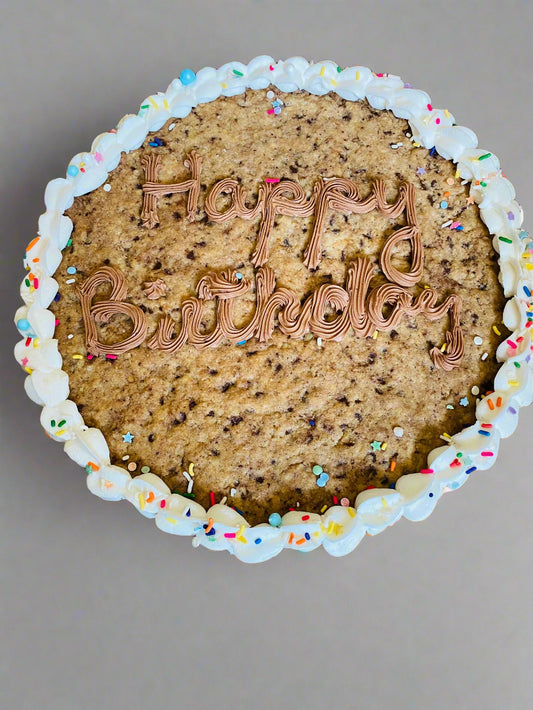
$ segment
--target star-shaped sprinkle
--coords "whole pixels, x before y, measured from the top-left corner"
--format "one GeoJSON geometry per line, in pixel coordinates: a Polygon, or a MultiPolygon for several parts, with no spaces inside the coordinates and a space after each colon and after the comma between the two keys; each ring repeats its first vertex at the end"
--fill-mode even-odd
{"type": "Polygon", "coordinates": [[[468,406],[469,402],[467,397],[465,396],[460,400],[459,404],[464,407],[468,406]]]}
{"type": "Polygon", "coordinates": [[[133,435],[128,431],[126,434],[122,435],[123,439],[123,442],[128,443],[132,443],[133,439],[134,439],[134,435],[133,435]]]}
{"type": "Polygon", "coordinates": [[[380,442],[375,440],[371,443],[371,447],[373,451],[375,451],[380,450],[382,446],[382,442],[380,442]]]}
{"type": "Polygon", "coordinates": [[[28,363],[28,359],[29,358],[25,357],[21,360],[21,365],[24,367],[26,367],[28,363]]]}
{"type": "Polygon", "coordinates": [[[418,167],[416,171],[416,172],[418,175],[422,175],[426,173],[426,170],[422,167],[418,167]]]}

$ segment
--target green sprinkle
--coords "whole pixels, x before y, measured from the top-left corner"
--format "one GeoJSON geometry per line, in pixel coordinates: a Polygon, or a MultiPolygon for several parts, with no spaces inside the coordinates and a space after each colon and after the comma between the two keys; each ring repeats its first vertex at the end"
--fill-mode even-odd
{"type": "Polygon", "coordinates": [[[478,160],[480,161],[488,158],[491,157],[492,153],[489,152],[489,153],[484,154],[479,157],[478,160]]]}
{"type": "Polygon", "coordinates": [[[243,73],[235,69],[233,69],[233,73],[238,76],[243,76],[243,73]]]}
{"type": "Polygon", "coordinates": [[[463,456],[462,452],[458,452],[460,453],[457,453],[456,457],[459,458],[461,458],[463,456]]]}
{"type": "Polygon", "coordinates": [[[62,420],[58,423],[58,427],[61,427],[65,425],[66,424],[66,420],[62,420]]]}
{"type": "Polygon", "coordinates": [[[188,492],[181,493],[177,492],[181,495],[185,497],[190,499],[194,499],[196,497],[194,493],[186,493],[188,492]]]}
{"type": "Polygon", "coordinates": [[[51,426],[54,427],[56,426],[56,424],[55,420],[51,420],[51,426]]]}
{"type": "Polygon", "coordinates": [[[487,185],[487,183],[482,181],[481,180],[480,184],[482,187],[486,187],[487,185]]]}
{"type": "Polygon", "coordinates": [[[72,239],[69,239],[66,244],[67,248],[68,247],[72,245],[72,239]]]}
{"type": "Polygon", "coordinates": [[[85,467],[86,472],[87,474],[91,474],[93,470],[91,466],[88,463],[85,467]]]}
{"type": "Polygon", "coordinates": [[[340,73],[341,73],[342,70],[340,66],[337,67],[337,72],[340,73]]]}
{"type": "Polygon", "coordinates": [[[514,364],[514,365],[516,368],[520,368],[521,367],[519,363],[515,361],[514,364]]]}
{"type": "Polygon", "coordinates": [[[141,467],[141,472],[146,474],[150,472],[150,467],[145,465],[141,467]]]}
{"type": "Polygon", "coordinates": [[[312,470],[313,474],[318,475],[319,475],[323,472],[323,468],[319,465],[314,465],[312,470]]]}
{"type": "Polygon", "coordinates": [[[513,241],[509,238],[504,237],[500,236],[498,239],[503,242],[511,244],[512,242],[513,241]]]}
{"type": "Polygon", "coordinates": [[[141,105],[141,107],[139,108],[143,109],[147,109],[149,108],[149,104],[145,104],[147,105],[141,105]]]}
{"type": "Polygon", "coordinates": [[[29,279],[26,278],[25,280],[25,284],[28,288],[30,286],[30,282],[29,279]]]}

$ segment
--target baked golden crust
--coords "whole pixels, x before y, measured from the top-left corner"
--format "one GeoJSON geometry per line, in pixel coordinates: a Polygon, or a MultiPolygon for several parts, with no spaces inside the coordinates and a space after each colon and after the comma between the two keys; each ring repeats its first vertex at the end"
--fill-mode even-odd
{"type": "MultiPolygon", "coordinates": [[[[280,115],[267,114],[270,103],[262,89],[201,105],[183,120],[168,122],[157,134],[163,145],[150,146],[153,133],[139,149],[124,156],[104,187],[77,199],[68,213],[74,223],[72,242],[56,275],[62,298],[52,306],[59,321],[56,334],[72,394],[88,425],[99,427],[106,436],[114,463],[148,466],[176,492],[185,492],[188,484],[182,472],[194,463],[194,495],[205,506],[212,490],[217,501],[225,495],[253,524],[299,504],[304,510],[317,511],[337,497],[351,500],[368,485],[388,486],[401,475],[424,468],[426,454],[437,445],[442,432],[453,434],[475,419],[472,387],[489,388],[496,371],[494,355],[504,300],[497,278],[496,256],[475,204],[470,204],[452,163],[410,143],[407,123],[386,111],[375,111],[365,102],[346,102],[335,95],[316,97],[303,92],[279,96],[285,102],[280,115]],[[394,200],[402,181],[413,183],[424,254],[421,284],[410,290],[416,295],[429,285],[444,299],[452,293],[460,296],[465,353],[460,367],[448,372],[436,368],[429,355],[430,347],[441,345],[449,323],[406,316],[393,331],[364,339],[350,333],[340,341],[317,343],[316,338],[291,339],[277,330],[266,344],[253,339],[239,346],[228,343],[200,351],[188,344],[174,354],[141,346],[110,360],[103,357],[87,360],[80,303],[66,268],[75,265],[77,285],[104,264],[122,271],[129,291],[126,300],[143,308],[150,336],[165,312],[179,324],[181,301],[196,294],[196,285],[206,273],[230,268],[255,281],[251,261],[260,219],[210,222],[203,208],[207,191],[218,179],[238,179],[253,203],[264,177],[296,179],[309,195],[318,177],[351,177],[366,195],[373,181],[384,179],[394,200]],[[187,196],[173,195],[158,198],[159,226],[150,229],[141,224],[143,156],[155,152],[161,157],[160,183],[186,181],[190,175],[182,161],[194,149],[202,158],[200,205],[193,221],[187,221],[187,196]],[[146,284],[161,279],[166,287],[156,300],[145,294],[146,284]],[[330,475],[327,484],[320,488],[311,468],[317,463],[330,475]],[[441,227],[448,221],[460,222],[461,231],[441,227]],[[131,444],[122,440],[128,431],[135,436],[131,444]],[[404,428],[400,439],[393,432],[394,427],[404,428]],[[474,335],[482,338],[483,346],[474,344],[474,335]]],[[[331,210],[326,217],[321,260],[316,270],[308,270],[302,260],[313,218],[276,216],[271,235],[268,265],[275,271],[278,286],[289,288],[304,298],[325,283],[344,285],[349,264],[361,255],[376,263],[388,236],[405,222],[375,212],[348,216],[331,210]]],[[[99,330],[107,343],[122,339],[131,327],[127,318],[117,315],[99,330]]],[[[245,324],[254,310],[255,289],[235,300],[236,323],[245,324]]],[[[394,259],[397,267],[407,269],[409,249],[400,246],[394,259]]],[[[386,282],[377,268],[371,286],[386,282]]],[[[207,332],[215,320],[207,316],[204,324],[207,332]]]]}

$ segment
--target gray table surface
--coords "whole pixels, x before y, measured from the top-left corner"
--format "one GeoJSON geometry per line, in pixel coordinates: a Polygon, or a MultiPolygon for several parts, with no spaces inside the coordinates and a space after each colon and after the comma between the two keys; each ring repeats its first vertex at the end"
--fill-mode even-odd
{"type": "Polygon", "coordinates": [[[377,537],[365,539],[353,554],[336,560],[319,551],[306,555],[286,553],[266,564],[247,567],[224,554],[192,549],[188,540],[163,534],[126,503],[105,503],[86,491],[83,472],[40,430],[39,409],[24,396],[22,374],[11,356],[17,337],[11,321],[17,305],[24,247],[34,235],[47,180],[63,175],[68,160],[152,92],[164,89],[183,67],[217,66],[231,59],[246,61],[263,52],[282,59],[296,54],[392,72],[430,93],[435,105],[450,108],[459,122],[476,130],[482,146],[497,153],[527,213],[531,214],[531,90],[533,2],[514,0],[305,1],[243,0],[171,2],[23,0],[4,6],[0,31],[2,277],[0,307],[4,335],[1,340],[1,517],[0,708],[12,710],[96,710],[156,707],[271,710],[277,708],[518,709],[531,707],[531,660],[533,653],[531,466],[530,444],[533,409],[523,412],[516,435],[503,443],[496,466],[475,476],[458,492],[445,497],[429,520],[415,525],[404,520],[377,537]]]}

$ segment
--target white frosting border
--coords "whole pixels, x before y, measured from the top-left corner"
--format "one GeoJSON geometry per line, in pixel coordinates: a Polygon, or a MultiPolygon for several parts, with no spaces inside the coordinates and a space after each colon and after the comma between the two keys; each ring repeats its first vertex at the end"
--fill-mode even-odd
{"type": "Polygon", "coordinates": [[[38,239],[33,240],[23,260],[32,277],[23,279],[20,292],[25,304],[15,313],[15,322],[23,339],[15,346],[15,357],[28,374],[24,385],[29,398],[43,407],[40,422],[51,438],[63,442],[66,453],[87,471],[88,489],[105,500],[127,500],[165,532],[193,536],[192,543],[216,550],[226,549],[244,562],[258,562],[274,557],[285,547],[306,552],[322,545],[330,555],[341,556],[353,550],[365,534],[376,535],[402,517],[419,521],[429,516],[443,492],[460,487],[474,470],[489,468],[495,461],[501,439],[511,435],[517,426],[518,410],[533,401],[533,363],[531,359],[531,323],[533,319],[533,243],[521,228],[523,216],[512,185],[502,173],[497,156],[477,147],[477,137],[470,129],[456,125],[449,111],[433,108],[427,93],[413,89],[395,75],[376,74],[361,65],[342,69],[331,61],[309,62],[300,56],[276,62],[270,56],[257,56],[247,65],[233,61],[219,68],[203,67],[189,86],[175,78],[166,91],[146,98],[138,114],[124,116],[115,130],[97,136],[90,150],[73,157],[66,177],[50,181],[45,190],[46,211],[39,219],[38,239]],[[470,185],[470,191],[493,238],[494,249],[499,253],[500,278],[507,300],[503,320],[513,334],[499,345],[496,355],[501,366],[495,378],[494,393],[477,401],[476,422],[451,438],[447,445],[429,452],[428,472],[401,475],[394,489],[368,489],[357,495],[355,507],[331,506],[323,515],[294,511],[285,514],[278,528],[265,523],[251,527],[237,511],[219,503],[206,510],[193,500],[171,492],[163,480],[151,472],[132,478],[126,469],[110,464],[109,449],[101,430],[87,427],[69,394],[68,375],[61,369],[62,361],[54,336],[55,318],[49,307],[59,287],[53,278],[74,225],[63,212],[72,205],[74,197],[90,192],[105,182],[108,174],[118,165],[121,153],[139,148],[149,132],[158,131],[169,118],[183,118],[198,104],[256,89],[266,89],[271,83],[285,93],[301,89],[320,96],[332,91],[350,102],[366,98],[375,109],[387,109],[409,122],[413,140],[457,164],[457,175],[470,185]]]}

